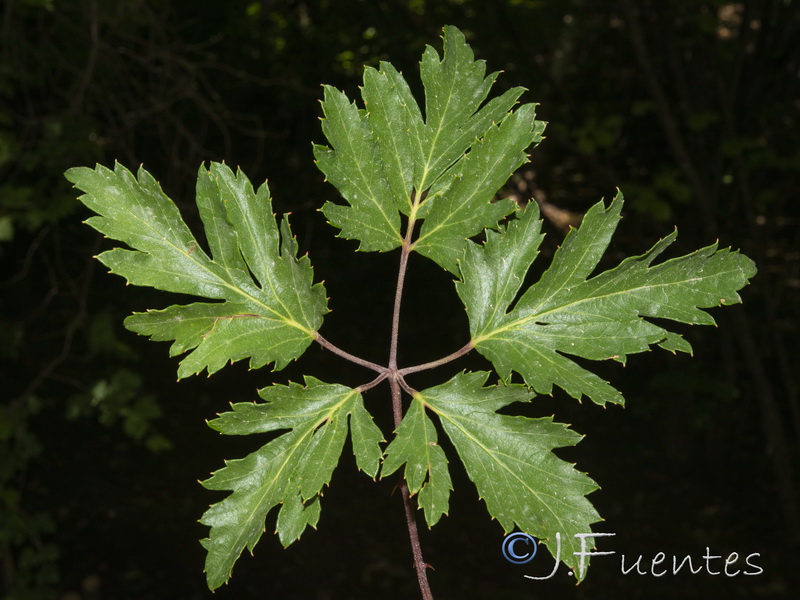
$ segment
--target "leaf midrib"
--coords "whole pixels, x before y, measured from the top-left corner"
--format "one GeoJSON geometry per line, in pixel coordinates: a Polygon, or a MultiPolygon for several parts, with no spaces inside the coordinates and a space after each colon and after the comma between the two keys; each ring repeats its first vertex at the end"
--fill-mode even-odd
{"type": "MultiPolygon", "coordinates": [[[[134,212],[129,209],[126,211],[136,220],[143,224],[145,228],[154,234],[156,242],[160,241],[186,257],[190,261],[212,276],[212,278],[220,282],[226,288],[248,300],[252,303],[262,307],[267,311],[275,315],[282,321],[288,325],[300,330],[309,336],[313,336],[314,332],[308,328],[291,318],[266,304],[257,298],[246,292],[237,286],[231,284],[207,266],[207,265],[193,257],[194,252],[190,253],[175,244],[168,238],[159,234],[158,230],[156,229],[134,212]]],[[[192,241],[200,248],[196,240],[192,235],[192,241]]],[[[213,259],[208,258],[209,262],[214,263],[213,259]]],[[[137,253],[143,251],[136,249],[137,253]]],[[[142,254],[149,254],[146,251],[142,254]]],[[[228,267],[224,267],[227,272],[228,267]]]]}
{"type": "MultiPolygon", "coordinates": [[[[511,322],[496,328],[489,332],[482,333],[472,339],[472,344],[476,345],[494,337],[503,332],[519,328],[532,321],[540,320],[549,315],[564,311],[572,307],[594,300],[599,300],[625,294],[635,295],[642,291],[666,287],[679,286],[691,282],[702,281],[709,278],[697,277],[692,277],[681,280],[649,285],[640,286],[603,294],[597,294],[575,300],[542,312],[531,312],[511,322]]],[[[553,299],[564,287],[562,286],[545,301],[539,303],[539,307],[553,299]]],[[[736,272],[736,269],[715,273],[714,277],[724,276],[736,272]]],[[[515,311],[511,311],[504,316],[510,316],[515,311]]],[[[580,283],[575,289],[589,281],[580,283]]]]}
{"type": "MultiPolygon", "coordinates": [[[[256,516],[262,504],[274,485],[286,468],[292,458],[308,436],[313,434],[322,423],[331,419],[332,415],[340,410],[353,396],[358,394],[358,390],[352,389],[345,394],[343,399],[334,405],[327,411],[319,411],[325,414],[310,426],[308,426],[296,442],[282,454],[285,458],[273,477],[266,483],[260,486],[262,492],[245,520],[249,525],[256,516]]],[[[239,534],[235,536],[235,544],[230,546],[230,554],[233,563],[246,545],[246,527],[238,527],[239,534]]]]}
{"type": "MultiPolygon", "coordinates": [[[[449,414],[433,404],[426,402],[426,405],[430,407],[440,418],[446,420],[466,437],[493,459],[495,463],[499,465],[515,479],[526,489],[530,491],[537,499],[550,513],[560,526],[563,526],[563,522],[559,516],[555,513],[548,503],[543,501],[541,496],[545,495],[555,500],[559,500],[553,496],[542,494],[537,490],[531,487],[520,477],[504,462],[496,457],[496,453],[487,447],[468,430],[449,414]]],[[[488,429],[487,423],[477,423],[478,429],[488,429]]],[[[542,472],[541,468],[534,464],[524,463],[540,472],[542,472]]],[[[514,458],[509,455],[502,455],[514,458]]]]}

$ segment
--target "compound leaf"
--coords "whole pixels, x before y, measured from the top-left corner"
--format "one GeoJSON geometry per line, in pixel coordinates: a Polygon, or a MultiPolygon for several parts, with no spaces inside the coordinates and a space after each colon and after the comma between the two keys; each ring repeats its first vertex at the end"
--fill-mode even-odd
{"type": "Polygon", "coordinates": [[[323,286],[313,283],[313,272],[307,257],[297,259],[297,245],[284,218],[279,232],[266,183],[256,191],[241,171],[235,174],[224,164],[212,163],[209,170],[202,166],[198,173],[197,202],[212,258],[203,250],[183,220],[177,208],[147,171],[140,169],[137,177],[117,163],[113,171],[103,167],[70,169],[65,176],[85,193],[80,200],[99,215],[88,218],[87,223],[108,237],[127,244],[132,250],[117,248],[99,254],[98,259],[130,283],[218,300],[181,305],[132,315],[124,322],[129,329],[158,341],[173,340],[171,356],[191,351],[180,364],[178,375],[183,378],[207,369],[210,375],[231,361],[249,358],[252,369],[274,361],[277,370],[301,355],[312,341],[328,307],[323,286]]]}
{"type": "Polygon", "coordinates": [[[436,414],[491,515],[509,532],[516,527],[544,541],[555,557],[556,532],[562,536],[562,561],[574,568],[578,564],[573,552],[580,549],[574,534],[591,532],[590,526],[601,518],[585,496],[598,488],[593,480],[553,454],[552,449],[576,444],[582,437],[551,418],[531,418],[497,414],[497,410],[512,403],[529,401],[533,394],[526,387],[519,385],[483,387],[489,374],[485,372],[459,374],[446,383],[415,394],[415,403],[436,414]]]}
{"type": "Polygon", "coordinates": [[[276,529],[282,544],[288,546],[299,537],[308,525],[315,527],[320,515],[319,499],[338,462],[346,439],[349,420],[358,467],[375,469],[381,455],[376,441],[383,439],[380,431],[364,408],[362,396],[357,390],[336,384],[328,384],[307,376],[305,385],[273,386],[259,391],[265,403],[238,403],[208,424],[223,434],[244,435],[282,430],[289,430],[243,459],[231,460],[202,484],[208,489],[233,491],[228,498],[209,507],[200,522],[211,527],[210,536],[201,542],[207,551],[206,569],[209,588],[215,589],[228,580],[235,562],[245,547],[252,552],[265,528],[265,517],[271,509],[280,504],[276,529]]]}
{"type": "Polygon", "coordinates": [[[571,355],[593,360],[612,358],[624,363],[628,354],[645,351],[654,343],[672,351],[691,352],[691,347],[680,335],[646,320],[645,316],[694,324],[715,324],[712,316],[700,309],[741,302],[737,293],[756,272],[754,263],[744,255],[714,245],[656,265],[651,264],[676,238],[675,232],[658,242],[644,255],[625,259],[617,267],[591,277],[617,226],[623,202],[619,194],[607,208],[600,201],[587,212],[579,229],[570,232],[540,280],[526,290],[511,309],[511,305],[540,244],[537,207],[533,203],[501,233],[489,232],[483,247],[470,242],[461,265],[462,278],[456,288],[467,309],[474,347],[492,361],[499,374],[507,380],[512,370],[522,374],[525,383],[540,393],[551,393],[554,383],[579,400],[584,394],[597,404],[624,402],[616,389],[566,356],[571,355]]]}
{"type": "MultiPolygon", "coordinates": [[[[404,76],[386,61],[364,71],[361,107],[330,85],[324,88],[322,129],[329,145],[314,145],[316,164],[342,196],[346,204],[326,203],[321,210],[345,239],[358,240],[362,251],[415,250],[461,278],[455,283],[470,320],[471,344],[446,358],[403,371],[348,357],[381,373],[374,382],[355,389],[306,377],[305,384],[275,385],[259,391],[263,403],[237,403],[208,424],[225,435],[274,434],[266,444],[242,459],[232,460],[202,483],[207,489],[231,492],[204,513],[207,581],[212,591],[227,581],[243,549],[253,550],[265,529],[266,516],[278,506],[275,530],[285,547],[320,522],[322,493],[339,461],[349,433],[357,467],[372,477],[385,477],[400,470],[431,527],[447,514],[453,486],[438,427],[448,437],[490,513],[508,533],[516,527],[542,540],[555,556],[560,533],[562,561],[577,571],[578,535],[601,519],[586,497],[599,486],[553,453],[555,449],[575,445],[582,437],[554,419],[503,415],[498,410],[558,386],[577,399],[587,396],[597,404],[624,402],[619,392],[572,358],[625,361],[628,354],[645,351],[655,344],[671,352],[692,352],[683,336],[665,329],[660,319],[693,324],[715,324],[705,309],[741,301],[737,293],[757,271],[751,259],[715,245],[654,265],[654,261],[677,237],[673,232],[641,256],[628,258],[612,269],[596,273],[621,217],[622,197],[591,207],[578,230],[571,230],[537,283],[522,289],[543,238],[537,205],[532,203],[502,228],[497,224],[517,209],[514,201],[493,199],[514,171],[528,160],[527,150],[542,139],[545,123],[536,120],[534,103],[514,108],[524,90],[518,87],[489,98],[498,73],[488,74],[457,28],[445,26],[443,54],[427,46],[420,67],[425,109],[417,103],[404,76]],[[427,369],[463,354],[472,347],[491,360],[505,385],[485,387],[489,373],[462,373],[443,384],[417,393],[404,384],[401,374],[427,369]],[[411,392],[412,400],[384,454],[382,436],[360,394],[385,378],[411,392]],[[513,371],[522,375],[525,385],[508,384],[513,371]],[[485,230],[485,244],[468,241],[485,230]]],[[[216,162],[198,170],[197,204],[208,248],[202,248],[174,204],[144,168],[135,176],[123,166],[70,169],[65,176],[85,193],[80,200],[95,213],[86,223],[127,247],[105,251],[97,258],[130,283],[200,297],[202,301],[134,314],[124,321],[129,329],[158,341],[171,341],[170,355],[182,355],[178,377],[220,370],[226,363],[247,358],[252,369],[272,363],[277,370],[301,355],[317,336],[327,307],[324,287],[315,283],[308,257],[300,257],[286,218],[276,221],[266,183],[255,190],[243,173],[216,162]]]]}

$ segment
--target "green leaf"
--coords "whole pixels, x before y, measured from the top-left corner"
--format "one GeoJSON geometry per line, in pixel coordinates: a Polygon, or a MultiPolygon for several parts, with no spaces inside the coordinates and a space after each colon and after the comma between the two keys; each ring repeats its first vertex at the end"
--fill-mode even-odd
{"type": "Polygon", "coordinates": [[[507,533],[516,527],[544,541],[555,557],[556,532],[561,534],[562,544],[561,556],[564,563],[575,569],[578,560],[572,553],[580,549],[575,533],[588,533],[600,517],[585,496],[599,488],[590,478],[551,452],[555,448],[575,445],[582,438],[563,424],[553,422],[551,417],[537,419],[497,414],[497,410],[516,402],[528,402],[533,394],[522,385],[483,387],[489,374],[485,372],[459,374],[446,383],[420,392],[414,398],[416,404],[436,414],[491,515],[496,518],[507,533]]]}
{"type": "Polygon", "coordinates": [[[397,429],[395,438],[386,449],[384,462],[381,471],[381,477],[386,477],[405,464],[404,476],[411,494],[419,493],[418,504],[424,510],[427,524],[430,528],[447,512],[452,484],[444,451],[438,444],[436,430],[432,422],[425,414],[423,403],[413,402],[397,429]]]}
{"type": "Polygon", "coordinates": [[[140,169],[137,178],[118,163],[113,171],[103,167],[70,169],[65,176],[86,193],[79,199],[97,214],[86,222],[108,237],[127,244],[132,250],[117,248],[101,253],[97,259],[133,284],[209,298],[220,302],[202,302],[139,313],[127,318],[125,324],[130,329],[158,341],[174,340],[171,356],[190,351],[177,370],[180,378],[208,370],[210,375],[229,362],[249,358],[251,369],[273,362],[277,370],[301,355],[313,340],[328,306],[322,284],[313,284],[313,272],[307,257],[297,259],[297,245],[284,218],[279,233],[266,183],[256,191],[241,171],[235,174],[224,164],[211,163],[210,170],[200,167],[197,184],[197,203],[213,259],[203,250],[183,220],[177,208],[147,171],[140,169]]]}
{"type": "Polygon", "coordinates": [[[619,266],[591,277],[619,222],[623,200],[619,194],[607,209],[601,201],[587,212],[579,229],[571,231],[538,282],[528,288],[512,308],[520,283],[535,257],[541,238],[537,224],[538,211],[533,204],[499,234],[489,234],[483,247],[470,242],[461,266],[462,281],[457,283],[458,292],[467,309],[474,348],[491,360],[501,377],[508,379],[512,370],[522,374],[525,383],[540,393],[551,393],[554,383],[579,400],[584,394],[597,404],[624,402],[616,389],[566,356],[570,355],[593,360],[614,359],[624,363],[628,354],[645,351],[654,343],[671,351],[691,352],[691,347],[680,335],[648,321],[644,317],[666,319],[693,324],[715,324],[712,316],[700,309],[741,302],[737,293],[756,272],[754,263],[743,255],[714,245],[653,266],[653,261],[676,239],[676,232],[661,240],[642,256],[626,258],[619,266]]]}
{"type": "Polygon", "coordinates": [[[350,425],[353,448],[356,459],[357,467],[372,477],[376,477],[383,455],[380,444],[385,441],[380,430],[375,424],[370,413],[366,409],[362,402],[357,402],[354,406],[350,415],[350,425]]]}
{"type": "Polygon", "coordinates": [[[341,230],[341,237],[360,240],[360,251],[388,251],[403,244],[400,213],[407,215],[410,229],[419,218],[426,220],[413,248],[455,274],[465,241],[514,211],[513,201],[492,202],[494,195],[516,169],[528,159],[525,150],[542,139],[544,123],[535,119],[535,107],[531,103],[512,111],[524,88],[515,88],[486,101],[498,73],[487,75],[484,61],[476,61],[460,30],[445,26],[443,58],[430,46],[424,52],[421,64],[421,77],[425,94],[425,119],[404,78],[391,64],[381,62],[380,69],[366,68],[361,93],[365,106],[361,110],[342,93],[330,87],[325,87],[323,130],[331,146],[316,145],[314,149],[318,166],[349,205],[326,203],[322,209],[329,221],[341,230]]]}
{"type": "Polygon", "coordinates": [[[424,131],[425,147],[422,164],[415,170],[415,189],[426,190],[436,183],[492,125],[503,120],[524,91],[521,87],[513,88],[482,106],[497,77],[497,72],[485,76],[486,66],[483,60],[474,60],[474,55],[461,32],[456,27],[446,26],[444,30],[444,51],[441,59],[434,48],[427,46],[419,68],[425,92],[426,120],[424,131]]]}
{"type": "Polygon", "coordinates": [[[360,251],[386,251],[398,247],[402,242],[399,214],[396,205],[397,201],[390,198],[389,186],[382,163],[381,152],[371,130],[366,111],[358,108],[341,92],[325,85],[325,97],[322,105],[325,116],[322,122],[323,130],[332,148],[316,145],[314,151],[317,165],[352,206],[348,207],[328,202],[321,209],[331,224],[341,229],[341,237],[361,240],[360,251]]]}
{"type": "MultiPolygon", "coordinates": [[[[379,374],[356,389],[305,377],[305,384],[274,385],[260,391],[262,403],[237,403],[209,424],[226,435],[270,434],[263,446],[242,459],[232,460],[202,483],[207,489],[231,492],[204,513],[207,581],[212,590],[226,582],[245,547],[252,552],[265,529],[266,517],[276,506],[275,531],[285,547],[319,524],[323,489],[329,485],[349,435],[357,467],[375,479],[400,471],[431,527],[447,514],[453,485],[440,434],[447,436],[493,518],[508,532],[518,528],[540,539],[582,578],[575,552],[582,549],[576,534],[588,534],[600,517],[586,497],[599,486],[553,452],[576,444],[582,437],[551,417],[531,418],[497,412],[558,386],[577,399],[623,403],[620,393],[574,359],[626,361],[628,355],[657,345],[671,352],[692,352],[691,345],[662,321],[713,325],[707,308],[741,301],[737,293],[757,271],[749,258],[713,246],[655,265],[655,259],[677,238],[674,232],[641,256],[629,258],[604,273],[597,268],[621,218],[622,196],[590,208],[579,229],[571,230],[537,283],[524,286],[543,239],[537,204],[532,203],[501,227],[517,204],[495,196],[515,170],[528,160],[527,150],[542,139],[545,123],[536,120],[534,103],[515,107],[524,90],[518,87],[491,98],[497,73],[488,74],[456,27],[444,27],[443,53],[427,46],[419,68],[425,106],[419,106],[405,77],[388,62],[364,69],[361,106],[330,85],[324,88],[322,129],[328,144],[313,146],[317,165],[342,196],[343,203],[326,202],[321,210],[344,238],[358,241],[363,252],[403,249],[395,309],[399,307],[408,254],[413,249],[460,278],[455,285],[469,317],[471,342],[445,358],[398,370],[396,311],[388,367],[366,361],[324,340],[317,332],[328,307],[323,286],[315,283],[308,257],[300,257],[286,217],[277,222],[266,183],[255,190],[244,174],[216,162],[198,170],[197,205],[207,247],[201,247],[175,205],[143,168],[136,176],[121,166],[71,169],[65,176],[86,193],[80,198],[95,214],[86,223],[124,245],[102,253],[98,259],[130,283],[198,297],[201,301],[135,314],[124,321],[131,330],[171,344],[170,355],[182,355],[178,377],[219,370],[230,361],[248,359],[251,369],[272,363],[277,370],[300,356],[314,339],[338,355],[379,374]],[[458,358],[474,348],[491,360],[504,385],[485,387],[489,373],[460,373],[444,384],[416,393],[404,377],[458,358]],[[401,388],[413,397],[384,454],[382,433],[363,404],[362,392],[387,379],[396,401],[401,388]],[[508,383],[514,371],[521,375],[525,385],[508,383]],[[477,245],[468,239],[483,234],[486,242],[477,245]]],[[[0,437],[11,430],[0,418],[0,437]]]]}
{"type": "Polygon", "coordinates": [[[541,232],[542,222],[539,218],[538,204],[531,202],[499,233],[492,231],[486,231],[486,241],[482,248],[470,244],[461,266],[462,273],[469,274],[456,284],[457,291],[464,302],[472,332],[481,332],[491,329],[493,323],[500,319],[520,290],[526,273],[538,254],[538,249],[544,237],[541,232]]]}
{"type": "Polygon", "coordinates": [[[272,386],[258,392],[266,403],[238,403],[232,405],[232,410],[211,421],[208,425],[224,434],[245,435],[290,429],[243,459],[231,460],[202,484],[208,489],[233,491],[228,498],[211,506],[200,521],[211,527],[210,536],[201,542],[207,551],[206,569],[209,588],[215,589],[228,580],[235,562],[245,547],[252,552],[265,528],[265,517],[271,509],[280,504],[276,528],[282,544],[288,546],[299,537],[308,525],[315,527],[320,517],[319,499],[339,460],[346,438],[349,418],[354,452],[359,468],[377,470],[380,453],[377,443],[383,437],[363,406],[362,396],[357,390],[336,384],[328,384],[307,376],[306,385],[272,386]]]}
{"type": "Polygon", "coordinates": [[[496,227],[497,222],[516,210],[516,203],[509,199],[491,202],[496,192],[519,166],[528,161],[525,149],[541,140],[544,124],[535,120],[535,106],[527,103],[496,126],[491,126],[472,147],[469,153],[456,164],[447,175],[453,180],[447,182],[447,187],[436,200],[426,217],[419,236],[412,249],[432,259],[451,272],[457,273],[457,263],[464,250],[464,240],[488,228],[496,227]]]}
{"type": "Polygon", "coordinates": [[[427,144],[422,115],[405,79],[390,63],[380,62],[380,71],[369,67],[365,68],[362,95],[368,114],[368,119],[376,139],[392,198],[398,209],[408,215],[412,210],[411,193],[416,183],[415,172],[423,162],[423,157],[427,144]]]}

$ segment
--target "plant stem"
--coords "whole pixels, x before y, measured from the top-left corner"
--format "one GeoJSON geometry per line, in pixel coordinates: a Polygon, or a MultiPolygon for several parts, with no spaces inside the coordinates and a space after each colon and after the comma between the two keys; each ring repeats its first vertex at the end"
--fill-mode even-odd
{"type": "MultiPolygon", "coordinates": [[[[401,491],[407,525],[417,577],[423,600],[434,600],[427,577],[427,566],[423,557],[414,511],[415,506],[404,478],[400,482],[399,487],[401,491]]],[[[389,380],[393,402],[393,406],[401,406],[401,390],[398,378],[392,376],[389,380]]],[[[399,413],[395,410],[395,428],[399,425],[402,418],[402,407],[399,413]]]]}
{"type": "MultiPolygon", "coordinates": [[[[407,222],[405,234],[401,248],[401,254],[393,309],[389,365],[389,373],[396,378],[397,368],[397,354],[399,335],[400,311],[403,290],[409,255],[412,247],[411,241],[416,219],[416,213],[421,200],[421,194],[415,190],[412,199],[412,208],[407,222]]],[[[401,418],[402,412],[398,413],[396,406],[395,414],[396,426],[399,425],[398,414],[401,418]]],[[[399,391],[396,402],[400,403],[399,391]]],[[[396,397],[393,393],[393,402],[396,397]]]]}
{"type": "Polygon", "coordinates": [[[435,368],[454,360],[469,353],[474,347],[471,341],[460,349],[440,359],[410,367],[406,367],[398,370],[398,374],[402,376],[407,374],[435,368]]]}
{"type": "Polygon", "coordinates": [[[406,235],[402,248],[393,311],[388,371],[391,390],[392,404],[395,427],[399,426],[402,416],[402,399],[400,389],[400,377],[397,367],[397,355],[399,335],[400,311],[403,288],[408,262],[409,246],[409,240],[412,224],[409,224],[409,229],[406,235]]]}
{"type": "MultiPolygon", "coordinates": [[[[401,250],[400,262],[393,310],[388,375],[390,385],[395,428],[397,428],[402,420],[402,401],[401,386],[412,394],[412,389],[408,387],[397,367],[397,355],[399,336],[400,310],[403,290],[415,220],[416,209],[419,205],[420,195],[415,191],[412,210],[408,220],[406,232],[401,250]]],[[[405,478],[402,478],[400,485],[408,531],[419,585],[423,600],[434,600],[427,577],[427,565],[424,561],[414,512],[415,504],[411,497],[405,478]]]]}
{"type": "MultiPolygon", "coordinates": [[[[394,425],[397,429],[403,418],[402,389],[412,395],[417,392],[404,381],[404,375],[435,368],[454,360],[470,352],[474,347],[471,341],[458,350],[440,359],[401,369],[397,365],[401,303],[409,257],[412,245],[411,241],[415,220],[414,216],[419,197],[415,195],[414,208],[409,218],[401,252],[392,318],[391,335],[388,366],[383,366],[356,356],[336,346],[317,333],[314,339],[324,348],[349,361],[377,372],[379,376],[356,389],[365,391],[377,385],[386,378],[389,382],[391,393],[394,425]]],[[[423,600],[434,600],[427,577],[427,566],[423,557],[415,515],[415,503],[412,499],[406,480],[402,479],[399,486],[401,491],[415,568],[423,600]]]]}
{"type": "Polygon", "coordinates": [[[315,334],[315,341],[318,343],[324,348],[354,363],[376,371],[382,374],[387,372],[387,368],[376,363],[363,359],[341,349],[336,346],[327,340],[318,333],[315,334]]]}
{"type": "Polygon", "coordinates": [[[405,480],[403,480],[400,487],[405,509],[409,533],[419,585],[423,600],[434,600],[427,577],[427,565],[424,560],[418,534],[413,507],[413,503],[405,480]]]}
{"type": "Polygon", "coordinates": [[[366,391],[376,386],[388,377],[388,370],[376,376],[376,378],[369,382],[361,385],[356,388],[357,391],[362,392],[366,391]]]}
{"type": "Polygon", "coordinates": [[[407,235],[402,247],[393,313],[392,322],[391,340],[389,362],[389,368],[392,372],[397,369],[397,354],[399,334],[400,310],[406,270],[407,270],[409,251],[410,224],[409,229],[409,235],[407,235]]]}

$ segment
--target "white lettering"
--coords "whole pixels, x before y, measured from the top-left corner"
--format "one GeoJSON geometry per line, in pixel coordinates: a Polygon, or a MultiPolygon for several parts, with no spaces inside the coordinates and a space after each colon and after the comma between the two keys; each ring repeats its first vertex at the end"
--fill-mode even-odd
{"type": "Polygon", "coordinates": [[[588,538],[614,536],[617,534],[611,533],[581,533],[573,535],[574,537],[580,539],[581,551],[572,554],[579,557],[579,579],[583,578],[585,574],[586,564],[585,558],[591,556],[611,555],[617,553],[614,551],[596,552],[588,551],[587,553],[586,542],[587,537],[588,538]]]}
{"type": "Polygon", "coordinates": [[[666,569],[662,570],[660,573],[656,573],[656,566],[661,564],[665,560],[666,556],[664,552],[660,552],[651,560],[651,573],[656,577],[661,577],[667,573],[666,569]]]}
{"type": "Polygon", "coordinates": [[[737,552],[732,552],[725,560],[725,564],[724,569],[725,575],[729,577],[733,577],[739,574],[740,570],[737,569],[734,573],[729,573],[728,567],[737,561],[739,556],[737,552]]]}
{"type": "Polygon", "coordinates": [[[626,571],[625,564],[625,555],[622,555],[621,564],[621,571],[623,575],[629,574],[635,567],[637,572],[637,573],[641,575],[645,575],[647,573],[640,570],[640,563],[643,557],[640,555],[632,566],[626,571]]]}
{"type": "Polygon", "coordinates": [[[681,560],[680,565],[676,565],[677,556],[673,556],[673,575],[677,575],[687,561],[689,565],[689,569],[692,574],[698,574],[702,569],[702,567],[698,567],[697,570],[694,569],[690,555],[687,555],[681,560]]]}
{"type": "Polygon", "coordinates": [[[559,566],[561,551],[561,540],[560,533],[556,531],[556,544],[557,548],[554,566],[553,569],[549,575],[542,577],[537,577],[528,575],[524,575],[524,577],[529,579],[536,580],[546,580],[552,578],[556,573],[559,566]]]}
{"type": "Polygon", "coordinates": [[[759,566],[752,563],[751,559],[755,557],[760,557],[760,553],[752,553],[746,557],[745,561],[748,566],[758,570],[755,572],[744,571],[743,573],[744,575],[753,576],[759,575],[764,572],[763,568],[759,566]]]}
{"type": "Polygon", "coordinates": [[[711,575],[718,575],[721,573],[718,571],[715,572],[711,570],[710,563],[711,560],[721,558],[721,556],[710,555],[710,548],[706,546],[706,552],[703,557],[706,561],[706,568],[707,572],[711,575]]]}

